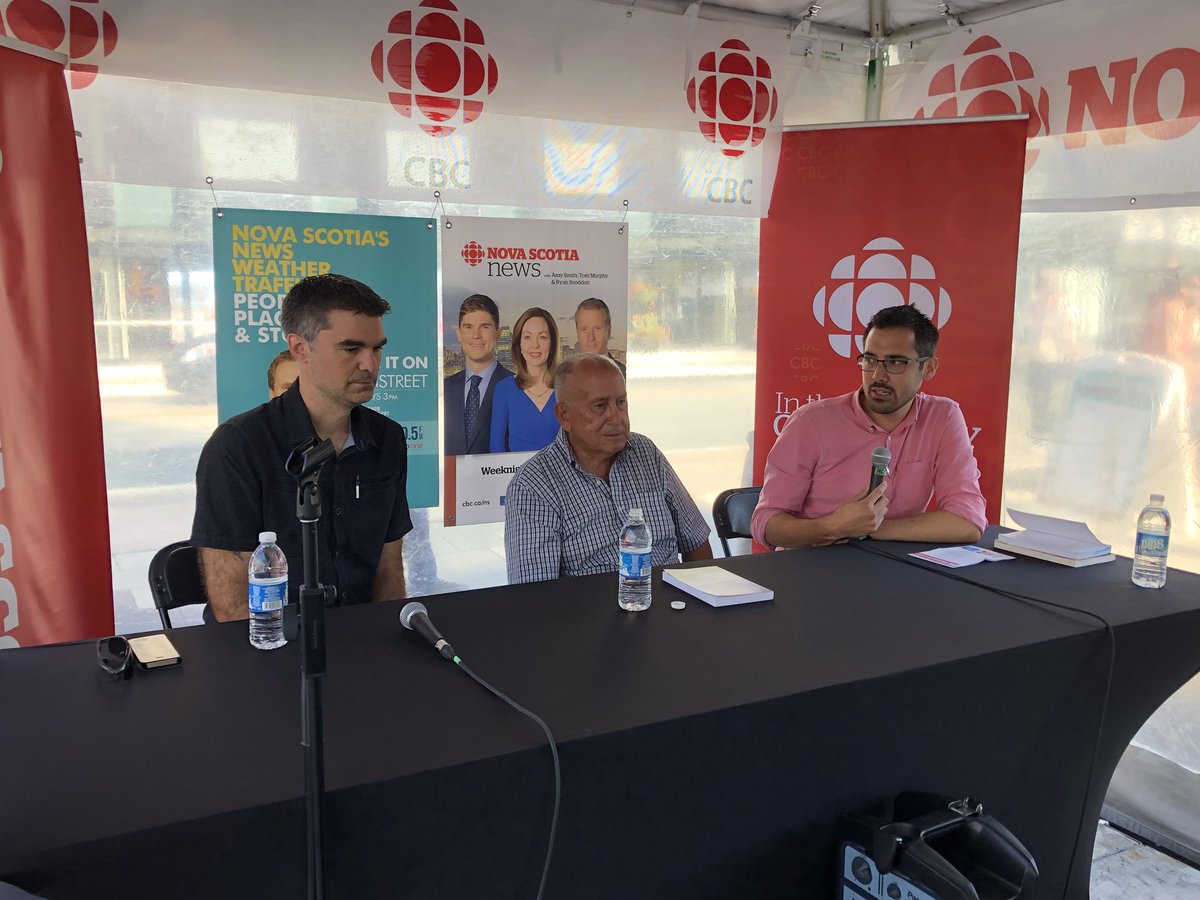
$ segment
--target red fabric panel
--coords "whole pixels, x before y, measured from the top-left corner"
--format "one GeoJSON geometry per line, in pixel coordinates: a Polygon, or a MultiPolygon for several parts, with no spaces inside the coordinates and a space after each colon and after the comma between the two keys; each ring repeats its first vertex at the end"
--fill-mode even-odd
{"type": "Polygon", "coordinates": [[[0,647],[87,639],[113,632],[112,580],[100,409],[82,189],[68,93],[62,65],[5,47],[0,50],[0,468],[0,647]]]}
{"type": "Polygon", "coordinates": [[[761,483],[765,458],[789,412],[810,399],[840,395],[861,385],[861,373],[853,362],[873,301],[909,302],[928,293],[940,332],[940,370],[924,389],[960,403],[970,432],[980,429],[973,442],[990,523],[999,521],[1003,470],[1026,123],[1013,121],[869,126],[785,133],[769,217],[762,222],[754,464],[755,482],[761,483]],[[890,239],[903,249],[863,249],[880,239],[890,239]]]}

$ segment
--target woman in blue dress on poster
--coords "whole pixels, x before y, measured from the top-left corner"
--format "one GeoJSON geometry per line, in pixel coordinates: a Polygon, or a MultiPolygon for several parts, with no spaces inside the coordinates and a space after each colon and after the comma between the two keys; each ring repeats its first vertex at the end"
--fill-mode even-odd
{"type": "Polygon", "coordinates": [[[534,307],[522,312],[513,329],[512,353],[516,371],[515,377],[501,381],[494,387],[490,439],[490,452],[540,450],[552,442],[560,431],[555,412],[556,398],[553,385],[559,350],[558,332],[552,315],[543,309],[534,307]]]}

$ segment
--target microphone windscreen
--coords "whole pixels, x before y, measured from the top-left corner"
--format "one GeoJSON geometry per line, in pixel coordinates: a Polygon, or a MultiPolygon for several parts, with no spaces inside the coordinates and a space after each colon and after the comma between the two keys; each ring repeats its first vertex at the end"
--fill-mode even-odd
{"type": "Polygon", "coordinates": [[[428,615],[427,609],[422,603],[415,601],[411,601],[404,606],[400,612],[399,617],[401,623],[407,630],[413,630],[413,626],[411,622],[412,617],[418,614],[423,614],[428,615]]]}
{"type": "Polygon", "coordinates": [[[886,447],[881,446],[873,450],[871,457],[872,466],[886,467],[890,465],[892,455],[890,450],[886,447]]]}

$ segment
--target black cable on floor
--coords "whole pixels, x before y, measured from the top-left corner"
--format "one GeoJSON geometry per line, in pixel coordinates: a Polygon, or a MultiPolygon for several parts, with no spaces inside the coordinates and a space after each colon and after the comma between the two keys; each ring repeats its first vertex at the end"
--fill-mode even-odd
{"type": "MultiPolygon", "coordinates": [[[[1109,652],[1109,662],[1093,753],[1087,773],[1084,796],[1085,809],[1091,791],[1100,749],[1100,742],[1106,721],[1115,666],[1116,647],[1115,632],[1111,624],[1100,615],[1090,611],[992,586],[981,584],[947,569],[933,568],[915,559],[890,553],[867,542],[851,542],[848,546],[907,565],[911,565],[924,571],[994,593],[1016,601],[1070,612],[1090,618],[1101,624],[1105,630],[1109,652]]],[[[1066,885],[1070,885],[1077,862],[1079,845],[1086,816],[1082,816],[1077,829],[1067,874],[1066,885]]]]}

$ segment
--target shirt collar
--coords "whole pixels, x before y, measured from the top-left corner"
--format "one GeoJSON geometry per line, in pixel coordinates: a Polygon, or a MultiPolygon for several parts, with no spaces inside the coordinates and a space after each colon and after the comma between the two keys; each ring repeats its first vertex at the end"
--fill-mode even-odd
{"type": "MultiPolygon", "coordinates": [[[[552,445],[570,467],[580,473],[595,478],[596,476],[582,468],[578,463],[568,438],[567,432],[561,428],[552,445]]],[[[614,456],[610,468],[610,474],[630,448],[628,440],[625,447],[614,456]]]]}
{"type": "MultiPolygon", "coordinates": [[[[861,388],[847,395],[851,418],[864,430],[869,431],[873,430],[878,432],[887,433],[871,419],[863,407],[861,400],[863,389],[861,388]]],[[[894,434],[911,426],[919,421],[921,408],[924,401],[924,392],[918,392],[906,416],[891,433],[894,434]]]]}
{"type": "MultiPolygon", "coordinates": [[[[289,389],[274,402],[280,402],[283,410],[288,443],[293,447],[310,438],[316,437],[316,432],[300,392],[300,382],[298,378],[289,389]]],[[[350,433],[355,447],[366,451],[375,445],[369,429],[365,427],[364,417],[360,406],[355,406],[350,413],[350,433]]]]}
{"type": "Polygon", "coordinates": [[[464,367],[466,381],[469,386],[472,375],[479,375],[481,378],[481,385],[487,382],[497,369],[498,363],[498,359],[494,359],[490,365],[480,372],[474,372],[468,367],[464,367]]]}

